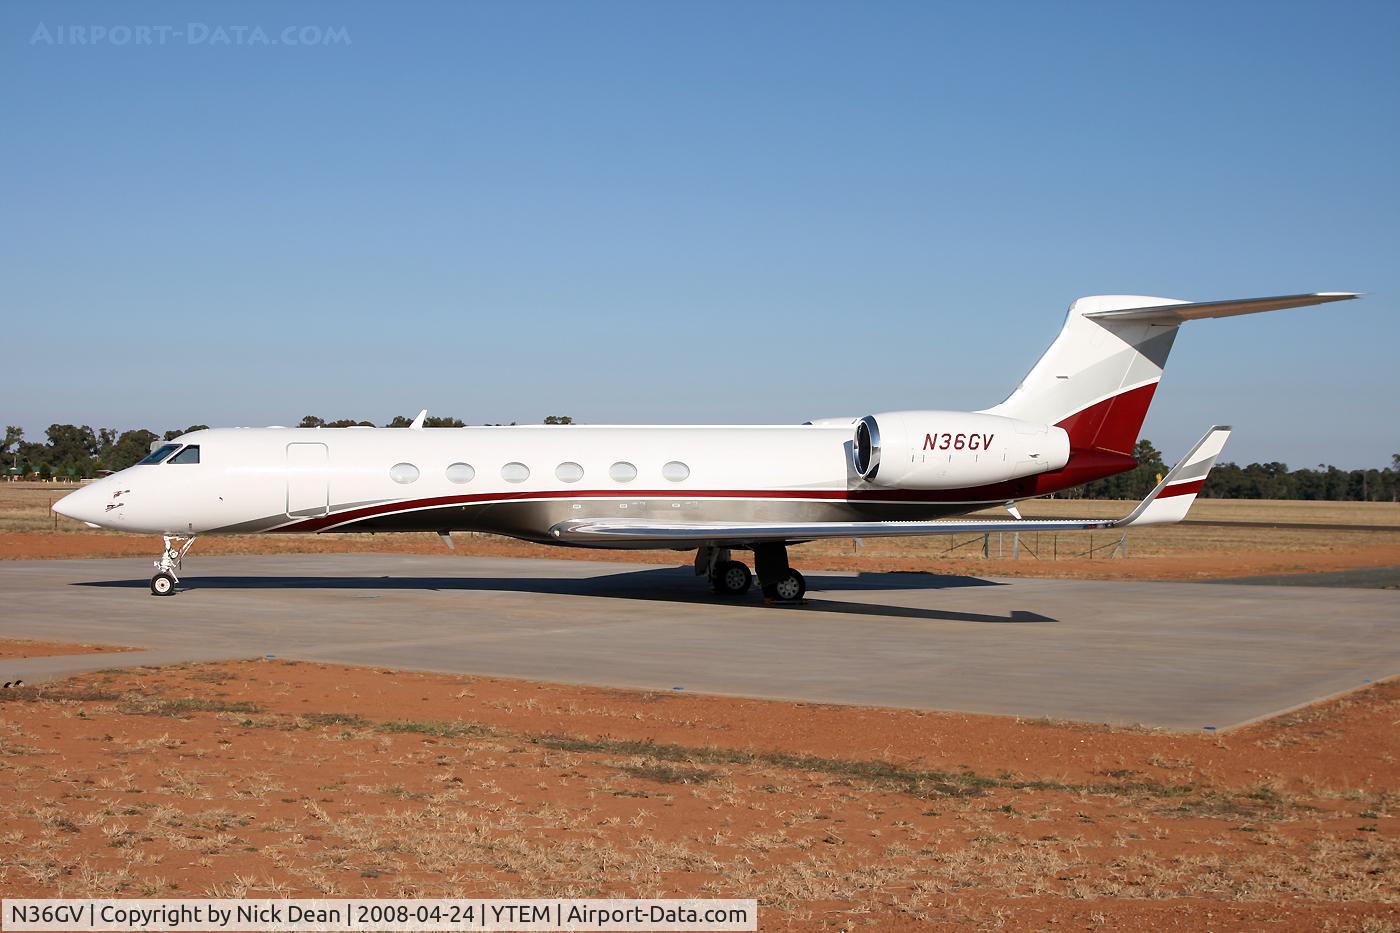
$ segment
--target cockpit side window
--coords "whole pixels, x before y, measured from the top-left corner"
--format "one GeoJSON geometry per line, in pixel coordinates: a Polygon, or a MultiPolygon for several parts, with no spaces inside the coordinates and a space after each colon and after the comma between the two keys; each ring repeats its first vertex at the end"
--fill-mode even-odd
{"type": "Polygon", "coordinates": [[[200,449],[198,445],[188,445],[182,450],[168,461],[171,464],[198,464],[200,461],[200,449]]]}
{"type": "Polygon", "coordinates": [[[160,463],[173,452],[178,449],[180,445],[176,444],[164,444],[153,451],[135,465],[152,465],[160,463]]]}

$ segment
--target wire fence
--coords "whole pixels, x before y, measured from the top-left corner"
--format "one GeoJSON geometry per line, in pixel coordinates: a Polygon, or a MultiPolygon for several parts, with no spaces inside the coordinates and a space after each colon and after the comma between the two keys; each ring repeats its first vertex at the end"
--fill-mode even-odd
{"type": "Polygon", "coordinates": [[[1034,560],[1053,560],[1104,557],[1101,552],[1109,551],[1108,557],[1128,557],[1128,535],[1126,531],[1119,536],[1113,536],[1105,543],[1101,537],[1097,544],[1093,535],[1076,534],[1066,540],[1077,542],[1072,549],[1060,549],[1057,534],[1002,532],[982,534],[959,542],[945,549],[939,556],[945,556],[971,545],[980,544],[983,559],[1019,560],[1023,552],[1034,560]]]}

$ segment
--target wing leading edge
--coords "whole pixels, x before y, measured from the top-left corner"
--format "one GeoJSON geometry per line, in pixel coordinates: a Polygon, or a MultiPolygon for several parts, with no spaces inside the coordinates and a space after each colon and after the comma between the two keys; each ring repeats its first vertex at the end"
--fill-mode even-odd
{"type": "Polygon", "coordinates": [[[925,535],[1044,531],[1076,531],[1170,523],[1184,518],[1230,434],[1230,427],[1215,425],[1127,516],[1117,519],[986,519],[911,521],[759,523],[709,522],[661,522],[644,519],[576,519],[558,523],[549,530],[553,539],[565,543],[609,545],[673,543],[678,546],[722,545],[739,546],[778,541],[792,542],[831,538],[919,536],[925,535]]]}

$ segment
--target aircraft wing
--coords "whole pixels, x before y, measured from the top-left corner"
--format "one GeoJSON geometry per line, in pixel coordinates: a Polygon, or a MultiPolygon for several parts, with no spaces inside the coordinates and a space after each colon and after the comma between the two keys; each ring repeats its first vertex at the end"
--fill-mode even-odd
{"type": "Polygon", "coordinates": [[[924,535],[1078,531],[1170,523],[1184,518],[1230,434],[1230,427],[1214,426],[1127,516],[1117,519],[963,519],[920,521],[886,521],[759,523],[659,521],[647,519],[573,519],[553,525],[549,534],[562,543],[591,544],[673,544],[679,547],[708,544],[738,546],[777,541],[795,542],[829,538],[920,536],[924,535]]]}
{"type": "Polygon", "coordinates": [[[1116,520],[966,520],[763,523],[727,523],[652,522],[644,519],[569,520],[555,526],[550,532],[558,541],[580,543],[653,543],[746,545],[774,541],[797,542],[829,538],[851,538],[913,536],[945,534],[976,534],[1013,531],[1065,531],[1112,527],[1116,520]]]}

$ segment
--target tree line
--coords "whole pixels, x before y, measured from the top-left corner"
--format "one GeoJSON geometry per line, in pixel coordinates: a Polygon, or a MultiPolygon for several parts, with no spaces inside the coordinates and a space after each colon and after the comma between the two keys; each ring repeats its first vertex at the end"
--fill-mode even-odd
{"type": "MultiPolygon", "coordinates": [[[[12,476],[45,479],[82,479],[131,466],[148,454],[153,443],[208,427],[199,424],[161,434],[145,429],[122,431],[54,423],[46,432],[47,443],[25,440],[21,427],[8,426],[1,451],[5,471],[12,476]]],[[[1291,470],[1281,462],[1255,463],[1243,467],[1231,462],[1217,463],[1200,495],[1214,498],[1355,501],[1400,501],[1400,454],[1395,454],[1386,468],[1346,470],[1327,465],[1291,470]]],[[[1133,450],[1139,465],[1133,470],[1057,494],[1066,498],[1113,499],[1139,499],[1145,496],[1169,469],[1160,452],[1147,440],[1140,440],[1133,450]]],[[[308,414],[296,426],[304,428],[374,427],[373,422],[350,419],[327,420],[308,414]]],[[[461,418],[428,416],[423,425],[428,428],[451,428],[467,426],[461,418]]],[[[383,427],[404,428],[413,424],[410,417],[396,416],[383,427]]],[[[572,417],[548,415],[543,424],[574,424],[572,417]]]]}
{"type": "MultiPolygon", "coordinates": [[[[198,430],[207,429],[208,425],[193,425],[159,434],[146,428],[121,431],[109,428],[94,429],[87,425],[53,424],[46,431],[46,443],[25,440],[23,428],[8,425],[0,452],[4,472],[11,476],[25,478],[78,480],[124,469],[138,462],[150,452],[152,444],[198,430]]],[[[304,428],[339,428],[359,426],[374,427],[373,422],[350,419],[328,421],[314,415],[306,415],[296,426],[304,428]]],[[[463,420],[455,417],[427,417],[423,426],[430,428],[467,426],[463,420]]],[[[405,428],[412,424],[413,418],[400,415],[393,418],[384,427],[405,428]]],[[[573,424],[572,417],[551,415],[544,419],[544,424],[573,424]]]]}
{"type": "MultiPolygon", "coordinates": [[[[1400,497],[1400,454],[1394,454],[1390,467],[1347,470],[1328,465],[1291,470],[1282,462],[1254,463],[1243,466],[1230,462],[1218,462],[1211,471],[1200,495],[1209,498],[1351,501],[1397,501],[1400,497]]],[[[1056,495],[1067,498],[1114,499],[1140,499],[1147,495],[1169,468],[1159,451],[1147,440],[1139,440],[1132,453],[1140,465],[1133,470],[1056,495]]]]}

